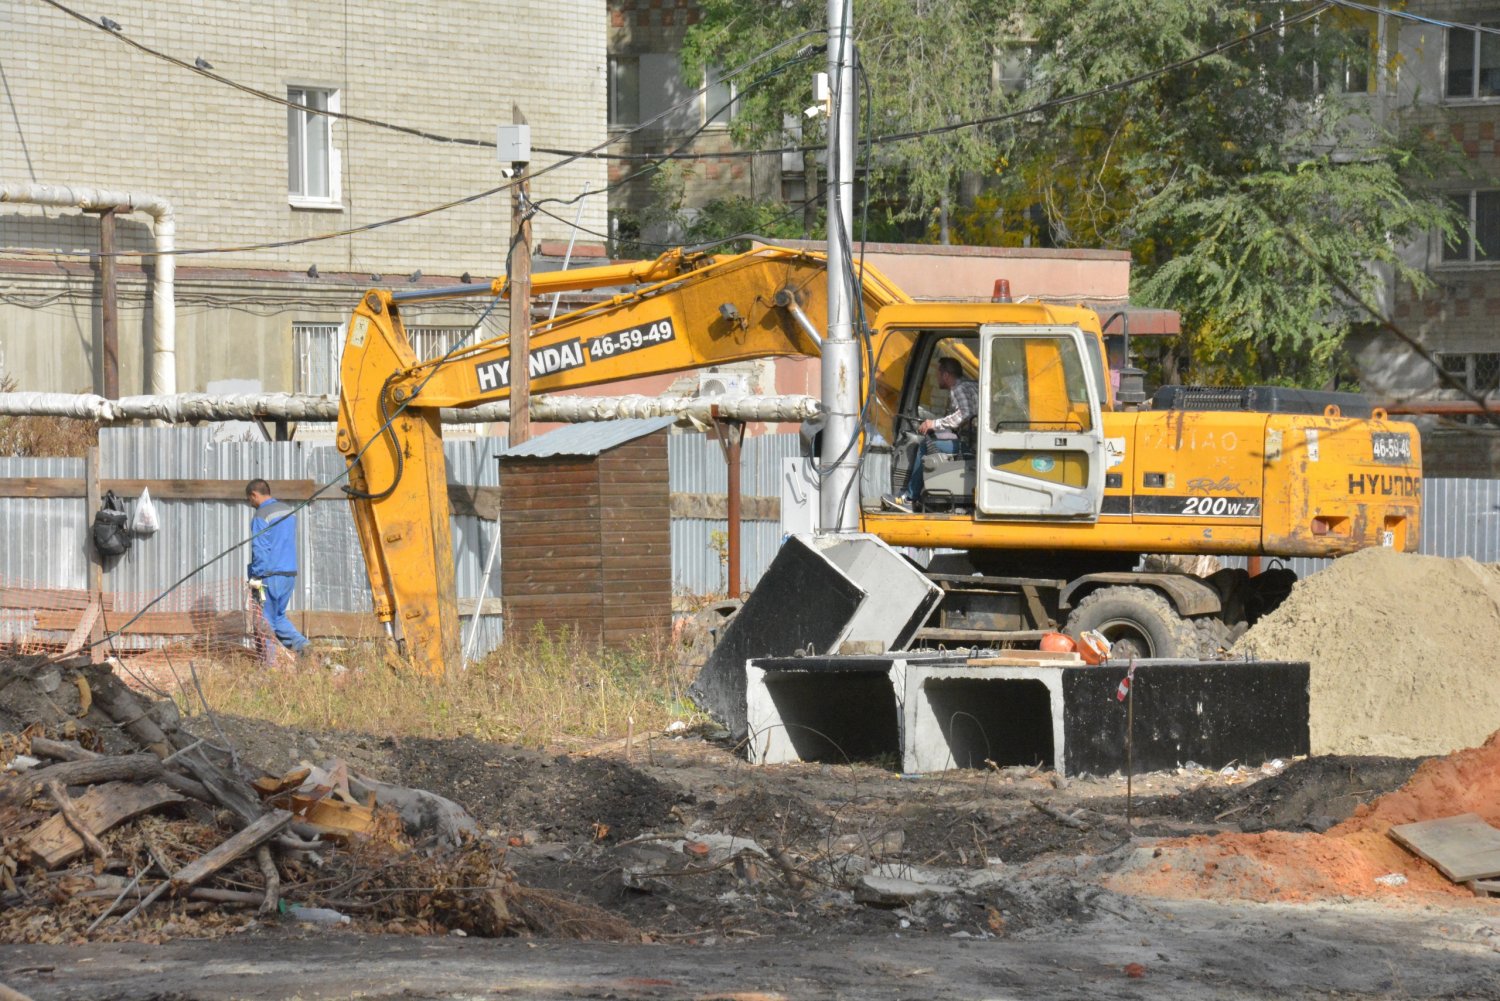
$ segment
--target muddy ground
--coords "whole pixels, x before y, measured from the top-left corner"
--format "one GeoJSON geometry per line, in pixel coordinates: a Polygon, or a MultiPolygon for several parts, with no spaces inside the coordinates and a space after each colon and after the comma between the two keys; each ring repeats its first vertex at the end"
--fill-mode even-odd
{"type": "Polygon", "coordinates": [[[1418,760],[1329,756],[1222,774],[1195,768],[1135,777],[1129,824],[1123,778],[1063,778],[1026,767],[906,778],[872,764],[749,767],[729,749],[697,734],[617,743],[583,755],[560,755],[469,740],[415,740],[346,733],[313,734],[228,718],[220,724],[248,760],[272,769],[338,756],[378,778],[431,789],[463,803],[485,827],[507,839],[518,880],[603,906],[632,923],[650,941],[634,944],[365,937],[353,931],[267,925],[213,942],[178,941],[163,945],[0,946],[0,979],[37,1000],[206,1001],[234,998],[884,998],[1051,997],[1072,998],[1500,998],[1500,903],[1463,899],[1337,899],[1295,906],[1237,901],[1161,900],[1109,892],[1103,878],[1161,838],[1222,832],[1322,831],[1409,778],[1418,760]],[[911,878],[893,898],[856,890],[862,876],[911,878]]]}

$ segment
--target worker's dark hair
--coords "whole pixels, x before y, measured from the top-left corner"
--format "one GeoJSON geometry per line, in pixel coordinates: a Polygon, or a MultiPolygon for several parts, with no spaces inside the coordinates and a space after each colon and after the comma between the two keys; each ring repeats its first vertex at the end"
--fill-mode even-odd
{"type": "Polygon", "coordinates": [[[271,491],[269,483],[264,479],[253,479],[246,484],[245,491],[247,498],[253,494],[261,494],[267,496],[271,496],[271,491]]]}
{"type": "Polygon", "coordinates": [[[960,378],[963,374],[961,364],[957,359],[949,357],[943,357],[938,360],[938,366],[939,370],[960,378]]]}

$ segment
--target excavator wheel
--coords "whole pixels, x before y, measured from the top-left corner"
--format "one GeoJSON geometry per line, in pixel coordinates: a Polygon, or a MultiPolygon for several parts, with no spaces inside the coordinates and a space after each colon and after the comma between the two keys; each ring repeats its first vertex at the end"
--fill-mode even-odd
{"type": "Polygon", "coordinates": [[[1198,659],[1200,647],[1199,634],[1192,622],[1180,617],[1165,597],[1146,588],[1127,586],[1111,586],[1094,591],[1081,600],[1067,620],[1065,632],[1075,639],[1084,631],[1095,630],[1103,634],[1112,644],[1111,659],[1135,657],[1148,658],[1198,659]]]}

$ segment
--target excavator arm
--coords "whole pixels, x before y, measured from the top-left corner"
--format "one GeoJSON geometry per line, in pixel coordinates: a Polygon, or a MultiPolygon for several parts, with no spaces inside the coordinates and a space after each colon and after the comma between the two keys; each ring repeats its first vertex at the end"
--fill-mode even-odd
{"type": "MultiPolygon", "coordinates": [[[[400,316],[403,303],[441,298],[505,294],[504,279],[492,283],[412,293],[371,290],[361,300],[349,322],[341,370],[338,446],[349,462],[348,491],[371,585],[375,612],[405,655],[421,669],[437,675],[459,664],[459,619],[455,593],[447,482],[439,419],[440,407],[464,407],[507,398],[513,378],[507,337],[494,338],[423,362],[415,357],[400,316]]],[[[533,294],[620,287],[620,294],[536,326],[530,340],[531,388],[537,393],[577,389],[649,375],[772,356],[817,356],[826,319],[826,263],[820,254],[768,247],[744,254],[709,257],[673,251],[656,260],[534,275],[533,294]]],[[[866,268],[863,287],[867,312],[910,299],[876,270],[866,268]]]]}

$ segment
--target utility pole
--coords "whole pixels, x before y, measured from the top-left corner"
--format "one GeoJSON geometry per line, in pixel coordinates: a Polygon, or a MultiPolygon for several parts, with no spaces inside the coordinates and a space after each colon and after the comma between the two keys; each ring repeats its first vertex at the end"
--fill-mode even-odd
{"type": "Polygon", "coordinates": [[[101,308],[101,379],[102,395],[108,399],[118,399],[120,395],[118,361],[118,295],[116,261],[114,255],[115,209],[111,207],[98,210],[99,217],[101,308]]]}
{"type": "Polygon", "coordinates": [[[822,349],[821,387],[825,421],[822,434],[820,492],[820,527],[823,532],[844,533],[858,531],[859,418],[861,386],[858,345],[853,328],[855,294],[850,247],[852,239],[856,91],[853,71],[852,0],[828,0],[828,77],[829,81],[827,254],[828,326],[822,349]]]}
{"type": "Polygon", "coordinates": [[[530,154],[529,127],[518,105],[513,105],[513,125],[499,127],[497,154],[501,160],[510,162],[515,182],[511,190],[512,235],[507,270],[509,289],[510,418],[508,430],[508,441],[512,446],[526,441],[530,438],[529,387],[531,267],[531,226],[529,212],[529,185],[528,166],[530,154]]]}

